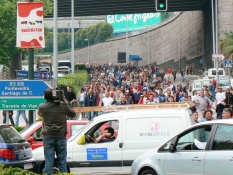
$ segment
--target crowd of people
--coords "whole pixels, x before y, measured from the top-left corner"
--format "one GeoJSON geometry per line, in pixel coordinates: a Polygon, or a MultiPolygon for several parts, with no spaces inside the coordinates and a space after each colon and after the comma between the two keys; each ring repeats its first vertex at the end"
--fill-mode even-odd
{"type": "MultiPolygon", "coordinates": [[[[197,115],[197,122],[203,121],[208,118],[215,119],[221,119],[225,117],[223,112],[228,112],[232,115],[231,107],[233,104],[233,96],[229,88],[224,93],[221,88],[216,89],[216,81],[212,79],[209,86],[204,86],[202,90],[200,91],[193,90],[189,80],[185,79],[185,73],[189,74],[187,67],[185,71],[184,69],[178,71],[169,67],[166,71],[161,68],[152,66],[139,67],[130,65],[124,66],[109,64],[105,64],[103,65],[89,65],[87,69],[90,77],[90,81],[86,83],[84,87],[79,90],[78,94],[74,94],[71,86],[68,86],[65,96],[72,106],[77,103],[78,106],[83,106],[87,107],[92,106],[107,106],[116,105],[139,104],[148,104],[170,102],[184,102],[193,103],[195,106],[190,107],[194,116],[197,115]],[[211,114],[212,117],[206,117],[206,113],[209,114],[208,110],[216,111],[216,117],[213,117],[214,113],[211,114]],[[177,82],[177,73],[181,74],[181,82],[177,82]],[[228,111],[223,110],[228,108],[228,111]]],[[[89,112],[88,114],[82,113],[82,117],[86,117],[90,120],[99,113],[95,112],[89,112]]],[[[13,112],[12,110],[9,116],[12,123],[14,126],[14,122],[12,118],[13,112]]],[[[3,122],[5,122],[6,112],[3,113],[4,118],[3,122]]],[[[18,125],[19,114],[17,118],[16,125],[18,125]]],[[[28,124],[28,120],[24,121],[28,124]]],[[[24,119],[26,118],[23,114],[24,119]]]]}
{"type": "MultiPolygon", "coordinates": [[[[125,66],[106,65],[92,65],[87,68],[90,76],[90,82],[86,82],[85,87],[81,88],[76,97],[75,101],[77,101],[79,106],[106,106],[115,105],[138,104],[146,104],[170,102],[186,102],[195,104],[190,108],[194,115],[198,116],[196,121],[199,122],[206,120],[206,112],[208,116],[208,110],[212,110],[212,119],[214,119],[213,114],[213,110],[216,110],[217,115],[216,119],[224,118],[224,109],[228,109],[232,116],[231,106],[233,103],[233,97],[229,89],[224,93],[221,88],[218,88],[218,92],[216,94],[216,81],[212,79],[209,86],[204,86],[202,90],[198,92],[196,90],[192,91],[192,86],[189,81],[184,78],[187,82],[178,82],[174,83],[176,80],[177,70],[169,68],[166,72],[161,68],[150,66],[143,67],[125,66]],[[216,101],[216,109],[213,109],[213,105],[216,101]]],[[[98,115],[96,112],[90,112],[87,116],[89,120],[98,115]]],[[[180,70],[182,80],[186,70],[180,70]]],[[[83,112],[82,117],[86,116],[83,112]]]]}

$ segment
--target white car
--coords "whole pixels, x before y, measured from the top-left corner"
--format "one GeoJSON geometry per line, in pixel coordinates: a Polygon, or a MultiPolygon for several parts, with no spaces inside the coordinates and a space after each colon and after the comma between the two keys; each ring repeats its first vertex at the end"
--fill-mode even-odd
{"type": "Polygon", "coordinates": [[[224,119],[222,120],[217,120],[209,122],[203,122],[195,125],[181,132],[161,146],[147,152],[135,159],[132,165],[131,170],[131,175],[195,175],[233,175],[233,119],[224,119]]]}

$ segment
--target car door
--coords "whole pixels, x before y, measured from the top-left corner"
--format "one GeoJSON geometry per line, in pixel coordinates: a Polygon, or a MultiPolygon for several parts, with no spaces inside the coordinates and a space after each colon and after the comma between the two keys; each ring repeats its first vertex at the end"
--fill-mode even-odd
{"type": "Polygon", "coordinates": [[[209,150],[206,155],[205,162],[204,174],[207,175],[232,175],[233,173],[233,125],[227,124],[219,124],[217,127],[216,131],[212,140],[212,143],[209,150]]]}
{"type": "MultiPolygon", "coordinates": [[[[99,127],[101,125],[105,126],[107,125],[111,125],[116,133],[113,135],[116,135],[115,140],[109,142],[99,143],[86,143],[82,145],[78,145],[76,141],[73,145],[72,156],[74,168],[75,168],[75,172],[93,173],[104,172],[114,172],[121,171],[122,167],[122,149],[120,145],[122,141],[121,116],[112,120],[110,120],[102,121],[94,126],[84,133],[88,135],[91,130],[95,130],[95,127],[99,127]]],[[[101,128],[99,128],[95,133],[99,135],[103,132],[101,128]]]]}
{"type": "Polygon", "coordinates": [[[173,152],[167,152],[165,156],[164,163],[164,171],[166,175],[175,175],[173,174],[180,175],[203,175],[204,173],[204,169],[205,157],[206,153],[205,146],[209,138],[209,137],[212,127],[211,125],[203,125],[205,126],[193,128],[180,135],[176,138],[175,145],[175,151],[173,152]]]}

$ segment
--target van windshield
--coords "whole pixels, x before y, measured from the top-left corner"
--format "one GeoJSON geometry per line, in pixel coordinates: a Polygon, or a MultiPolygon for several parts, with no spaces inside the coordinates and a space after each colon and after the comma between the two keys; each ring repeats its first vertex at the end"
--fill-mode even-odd
{"type": "Polygon", "coordinates": [[[209,80],[203,80],[203,87],[205,85],[209,86],[210,84],[209,80]]]}
{"type": "Polygon", "coordinates": [[[65,66],[69,66],[67,67],[71,68],[71,62],[58,62],[58,67],[65,66]]]}
{"type": "Polygon", "coordinates": [[[74,133],[68,140],[68,142],[72,142],[79,134],[81,132],[87,128],[94,120],[92,120],[92,121],[86,124],[81,128],[83,129],[76,130],[78,131],[74,133]]]}
{"type": "Polygon", "coordinates": [[[194,84],[194,88],[202,88],[202,84],[201,81],[195,81],[194,84]]]}
{"type": "MultiPolygon", "coordinates": [[[[223,70],[218,70],[218,75],[223,75],[223,70]]],[[[216,70],[212,70],[212,75],[216,75],[216,70]]]]}

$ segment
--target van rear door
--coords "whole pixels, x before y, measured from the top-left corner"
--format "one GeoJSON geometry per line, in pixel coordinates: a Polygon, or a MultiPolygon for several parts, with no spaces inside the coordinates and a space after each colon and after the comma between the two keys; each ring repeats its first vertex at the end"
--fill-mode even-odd
{"type": "Polygon", "coordinates": [[[147,151],[156,147],[160,145],[173,136],[183,129],[187,124],[185,114],[174,114],[169,116],[165,114],[160,110],[158,114],[155,110],[155,112],[152,116],[152,114],[145,114],[139,118],[134,116],[127,116],[127,120],[124,120],[123,127],[124,132],[123,139],[123,171],[127,171],[131,166],[134,159],[147,151]]]}

